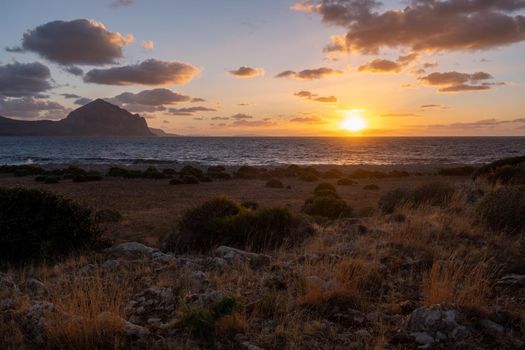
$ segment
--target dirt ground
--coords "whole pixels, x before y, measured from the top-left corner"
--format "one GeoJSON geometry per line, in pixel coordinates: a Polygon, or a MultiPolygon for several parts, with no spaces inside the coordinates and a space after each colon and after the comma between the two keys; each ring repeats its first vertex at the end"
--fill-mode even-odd
{"type": "MultiPolygon", "coordinates": [[[[225,180],[195,185],[184,185],[170,186],[167,180],[127,179],[105,178],[102,182],[74,183],[66,179],[58,184],[43,184],[35,182],[32,177],[24,177],[0,176],[0,187],[19,187],[44,189],[64,196],[95,210],[104,209],[118,210],[124,218],[118,223],[106,228],[106,235],[118,241],[138,241],[152,245],[157,245],[160,239],[171,231],[179,216],[188,208],[208,199],[219,196],[224,196],[240,201],[255,201],[262,207],[288,207],[294,212],[299,212],[302,205],[319,182],[305,182],[294,179],[282,179],[284,185],[292,187],[280,189],[266,188],[263,180],[225,180]]],[[[337,186],[338,193],[353,207],[356,214],[371,208],[376,208],[379,197],[383,192],[400,187],[411,187],[431,181],[464,181],[464,178],[451,178],[427,175],[388,179],[359,179],[357,185],[349,186],[337,186]],[[364,190],[363,186],[374,183],[380,187],[378,191],[364,190]]],[[[335,184],[337,180],[321,180],[335,184]]]]}

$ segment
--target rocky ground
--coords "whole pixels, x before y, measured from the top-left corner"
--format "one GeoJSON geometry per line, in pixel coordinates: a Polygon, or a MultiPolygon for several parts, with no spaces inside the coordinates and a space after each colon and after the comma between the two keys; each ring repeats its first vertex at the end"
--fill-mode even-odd
{"type": "Polygon", "coordinates": [[[486,232],[471,219],[468,206],[458,200],[446,208],[407,208],[394,215],[378,215],[361,219],[343,219],[316,225],[316,234],[299,247],[257,254],[224,246],[219,247],[206,255],[175,255],[135,242],[120,243],[106,250],[70,259],[57,265],[15,269],[0,274],[0,335],[5,349],[191,349],[206,348],[255,350],[262,349],[525,349],[525,264],[523,239],[486,232]]]}

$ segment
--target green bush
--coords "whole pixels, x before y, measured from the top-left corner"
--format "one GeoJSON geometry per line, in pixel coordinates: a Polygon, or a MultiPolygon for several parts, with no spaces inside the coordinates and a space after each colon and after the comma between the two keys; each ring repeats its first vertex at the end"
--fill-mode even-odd
{"type": "Polygon", "coordinates": [[[181,177],[181,180],[183,184],[198,184],[200,183],[199,179],[195,176],[191,175],[186,175],[181,177]]]}
{"type": "Polygon", "coordinates": [[[321,184],[317,185],[313,192],[315,193],[313,194],[322,194],[326,192],[331,192],[335,193],[337,192],[335,187],[332,184],[328,183],[319,183],[321,184]]]}
{"type": "Polygon", "coordinates": [[[85,248],[95,243],[98,237],[98,233],[91,220],[91,210],[77,205],[66,199],[44,191],[21,189],[0,189],[0,263],[27,263],[44,260],[54,260],[59,257],[67,255],[76,250],[85,248]]]}
{"type": "Polygon", "coordinates": [[[203,342],[211,344],[216,336],[216,322],[220,320],[220,319],[233,313],[237,304],[236,300],[233,297],[225,296],[216,300],[210,305],[207,307],[201,305],[183,310],[183,313],[181,323],[185,329],[187,329],[191,336],[203,342]]]}
{"type": "Polygon", "coordinates": [[[430,182],[417,187],[412,191],[410,199],[414,206],[422,205],[441,206],[445,206],[449,203],[453,196],[455,191],[453,187],[447,183],[439,182],[430,182]]]}
{"type": "Polygon", "coordinates": [[[334,179],[343,177],[344,175],[340,170],[336,169],[330,169],[326,171],[319,174],[321,178],[330,179],[334,179]]]}
{"type": "Polygon", "coordinates": [[[489,228],[495,230],[501,230],[510,233],[522,233],[525,229],[525,186],[514,186],[502,187],[486,194],[477,205],[476,210],[479,219],[489,228]]]}
{"type": "Polygon", "coordinates": [[[179,252],[195,251],[206,252],[220,245],[226,245],[243,249],[250,248],[255,251],[259,251],[276,248],[288,244],[293,244],[303,239],[309,233],[307,225],[303,226],[301,220],[290,213],[288,209],[278,208],[255,210],[249,210],[230,200],[223,198],[218,198],[206,202],[185,212],[172,234],[166,238],[165,246],[167,250],[179,252]]]}
{"type": "Polygon", "coordinates": [[[241,206],[247,209],[254,210],[260,209],[259,208],[259,204],[257,202],[251,201],[245,201],[241,203],[241,206]]]}
{"type": "Polygon", "coordinates": [[[182,176],[192,176],[198,178],[202,177],[204,174],[202,170],[197,168],[190,165],[185,165],[179,172],[179,174],[182,176]]]}
{"type": "Polygon", "coordinates": [[[264,168],[260,168],[244,165],[246,166],[242,166],[234,173],[235,177],[242,179],[249,179],[264,178],[268,176],[267,171],[268,170],[264,168]]]}
{"type": "Polygon", "coordinates": [[[519,157],[514,157],[501,159],[481,167],[472,175],[474,180],[483,179],[487,179],[491,184],[495,184],[499,182],[503,184],[510,182],[516,184],[516,182],[511,181],[515,174],[524,181],[520,183],[525,185],[525,156],[521,156],[519,157]]]}
{"type": "Polygon", "coordinates": [[[342,178],[337,181],[337,185],[342,186],[349,186],[357,184],[358,183],[350,178],[342,178]]]}
{"type": "Polygon", "coordinates": [[[350,206],[334,192],[326,191],[323,193],[319,193],[307,199],[302,207],[301,211],[307,215],[325,217],[325,218],[334,219],[342,217],[348,217],[352,215],[352,210],[350,206]]]}
{"type": "Polygon", "coordinates": [[[284,188],[284,186],[282,182],[280,180],[276,179],[271,179],[266,182],[265,187],[270,188],[284,188]]]}
{"type": "Polygon", "coordinates": [[[383,214],[390,214],[394,212],[397,207],[406,203],[410,196],[409,190],[398,188],[393,190],[392,190],[385,193],[380,197],[378,205],[379,208],[383,214]]]}

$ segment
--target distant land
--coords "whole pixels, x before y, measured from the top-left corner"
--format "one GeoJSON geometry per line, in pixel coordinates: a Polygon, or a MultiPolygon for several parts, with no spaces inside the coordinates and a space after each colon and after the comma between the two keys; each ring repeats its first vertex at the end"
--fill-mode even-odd
{"type": "Polygon", "coordinates": [[[133,114],[124,109],[100,99],[97,99],[73,111],[64,119],[57,121],[44,120],[36,121],[27,121],[10,119],[0,116],[0,136],[138,136],[145,137],[168,136],[176,136],[168,134],[159,129],[150,129],[145,119],[137,114],[133,114]]]}

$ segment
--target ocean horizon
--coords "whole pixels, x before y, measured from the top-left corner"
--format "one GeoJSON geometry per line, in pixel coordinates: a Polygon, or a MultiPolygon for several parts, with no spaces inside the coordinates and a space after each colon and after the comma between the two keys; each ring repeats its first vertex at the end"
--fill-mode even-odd
{"type": "Polygon", "coordinates": [[[525,152],[525,137],[506,137],[502,136],[476,137],[472,136],[458,137],[429,137],[425,136],[411,137],[357,137],[353,138],[335,137],[231,136],[180,136],[156,138],[130,137],[111,138],[106,137],[0,137],[0,165],[36,164],[123,165],[192,163],[206,165],[214,165],[219,164],[229,166],[251,165],[268,166],[287,164],[312,165],[416,165],[482,164],[504,157],[518,156],[525,152]]]}

